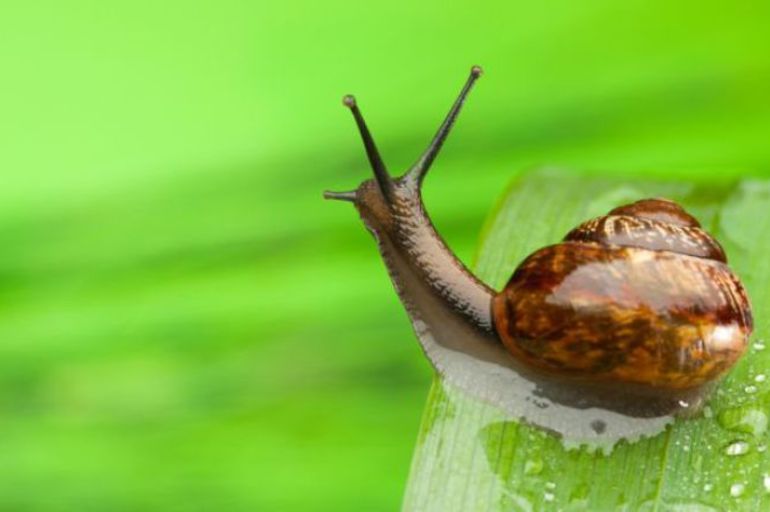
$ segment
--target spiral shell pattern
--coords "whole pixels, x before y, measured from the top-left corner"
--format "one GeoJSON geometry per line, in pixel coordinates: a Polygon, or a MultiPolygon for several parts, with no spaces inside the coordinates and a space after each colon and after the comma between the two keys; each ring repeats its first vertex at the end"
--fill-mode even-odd
{"type": "Polygon", "coordinates": [[[727,266],[725,253],[720,244],[699,225],[698,221],[674,202],[662,199],[647,199],[612,210],[608,215],[585,222],[569,232],[562,243],[542,248],[525,259],[493,302],[495,326],[505,346],[518,359],[544,371],[593,380],[628,383],[675,390],[695,388],[715,380],[726,372],[744,352],[753,326],[749,299],[739,279],[727,266]]]}

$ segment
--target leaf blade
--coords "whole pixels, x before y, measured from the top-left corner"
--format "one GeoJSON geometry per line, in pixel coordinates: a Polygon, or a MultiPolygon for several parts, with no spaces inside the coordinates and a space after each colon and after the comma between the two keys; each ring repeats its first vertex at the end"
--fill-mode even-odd
{"type": "MultiPolygon", "coordinates": [[[[757,386],[756,375],[770,360],[753,350],[724,381],[710,403],[707,416],[680,421],[660,435],[633,443],[621,441],[610,455],[566,449],[559,440],[536,429],[510,420],[492,406],[474,401],[436,379],[428,406],[434,415],[423,426],[404,503],[404,510],[502,510],[579,509],[602,510],[626,507],[631,510],[705,510],[716,509],[747,510],[770,506],[770,495],[764,490],[764,471],[770,470],[770,459],[760,447],[767,443],[767,410],[770,394],[756,391],[754,396],[744,396],[746,386],[757,386]],[[737,406],[754,412],[754,423],[730,430],[720,425],[720,414],[737,406]],[[727,445],[739,441],[751,445],[748,455],[728,455],[727,445]]],[[[572,174],[545,169],[522,177],[504,196],[486,227],[475,267],[480,277],[499,290],[518,262],[534,249],[557,241],[577,222],[603,213],[622,202],[650,196],[665,196],[679,201],[723,239],[734,269],[743,277],[754,299],[755,311],[762,317],[757,323],[757,340],[767,332],[766,314],[769,297],[762,285],[770,280],[770,258],[761,258],[770,252],[770,225],[760,213],[770,211],[770,189],[764,181],[727,182],[716,185],[694,182],[652,181],[572,174]]]]}

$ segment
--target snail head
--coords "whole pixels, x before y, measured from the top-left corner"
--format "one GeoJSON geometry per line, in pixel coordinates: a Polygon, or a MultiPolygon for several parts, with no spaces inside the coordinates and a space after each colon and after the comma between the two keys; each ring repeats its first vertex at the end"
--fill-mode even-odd
{"type": "Polygon", "coordinates": [[[413,202],[420,202],[420,189],[422,182],[430,167],[440,150],[455,121],[466,98],[476,79],[482,75],[481,67],[473,66],[467,81],[446,117],[429,145],[412,167],[400,176],[394,177],[389,174],[361,112],[354,96],[346,95],[343,99],[343,104],[350,109],[361,135],[374,177],[363,181],[356,190],[341,192],[324,191],[324,198],[352,202],[366,220],[375,220],[386,225],[392,217],[393,210],[413,202]]]}

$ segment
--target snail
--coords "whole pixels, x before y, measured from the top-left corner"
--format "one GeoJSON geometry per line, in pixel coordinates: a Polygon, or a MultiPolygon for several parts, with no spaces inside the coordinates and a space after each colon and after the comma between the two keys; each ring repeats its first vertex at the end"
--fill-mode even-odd
{"type": "Polygon", "coordinates": [[[501,406],[529,422],[577,440],[601,435],[611,429],[616,436],[631,436],[659,429],[675,415],[696,411],[710,389],[744,353],[752,327],[751,305],[743,285],[729,267],[722,245],[702,228],[697,220],[675,202],[660,198],[645,199],[615,208],[606,215],[579,224],[559,242],[532,252],[516,269],[505,287],[498,293],[479,280],[455,257],[431,223],[421,199],[421,186],[482,69],[476,65],[427,149],[403,176],[390,176],[353,96],[345,96],[343,103],[350,109],[358,126],[374,176],[350,192],[324,192],[324,198],[352,202],[375,239],[391,278],[425,353],[440,374],[460,387],[501,406]],[[580,411],[592,411],[587,418],[580,411]]]}

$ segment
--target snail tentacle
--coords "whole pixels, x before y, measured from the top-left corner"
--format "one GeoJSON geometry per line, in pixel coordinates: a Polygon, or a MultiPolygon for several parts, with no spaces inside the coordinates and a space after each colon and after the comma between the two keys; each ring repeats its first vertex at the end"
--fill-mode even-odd
{"type": "Polygon", "coordinates": [[[424,178],[446,139],[471,89],[475,82],[483,73],[482,67],[476,65],[471,68],[470,74],[464,86],[443,122],[429,145],[417,161],[405,175],[406,179],[412,180],[419,184],[424,178]]]}
{"type": "Polygon", "coordinates": [[[346,95],[343,99],[343,104],[351,110],[363,141],[370,164],[381,193],[390,203],[392,200],[392,180],[378,150],[371,134],[353,95],[346,95]]]}
{"type": "Polygon", "coordinates": [[[356,202],[356,190],[352,191],[345,191],[341,192],[331,191],[324,191],[323,195],[325,199],[336,200],[351,202],[356,202]]]}

